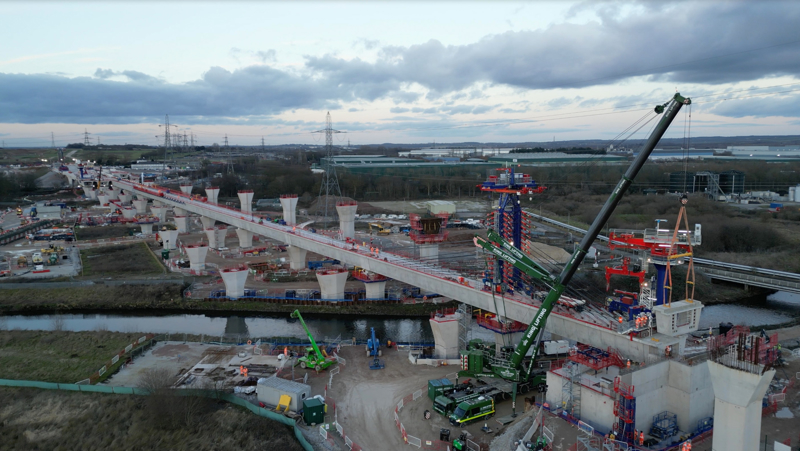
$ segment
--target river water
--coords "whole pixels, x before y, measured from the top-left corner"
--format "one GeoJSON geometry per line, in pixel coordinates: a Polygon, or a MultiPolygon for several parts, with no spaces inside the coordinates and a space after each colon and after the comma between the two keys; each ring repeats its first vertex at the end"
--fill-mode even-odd
{"type": "MultiPolygon", "coordinates": [[[[306,338],[305,333],[299,321],[289,319],[287,315],[261,316],[209,316],[201,314],[177,314],[169,315],[125,313],[121,314],[68,314],[59,316],[63,320],[62,329],[73,331],[102,330],[122,332],[141,332],[206,335],[210,336],[233,335],[256,337],[283,337],[306,338]]],[[[359,340],[368,339],[373,326],[379,339],[406,342],[433,342],[433,337],[428,318],[395,318],[338,316],[330,317],[309,315],[305,322],[316,339],[341,337],[346,340],[355,337],[359,340]]],[[[783,292],[779,292],[767,297],[766,301],[753,301],[742,304],[719,304],[704,307],[701,315],[700,329],[717,326],[721,322],[754,326],[758,326],[783,323],[800,316],[800,295],[783,292]]],[[[32,330],[52,330],[55,326],[54,315],[17,315],[0,317],[0,328],[32,330]]],[[[470,338],[494,339],[493,333],[473,324],[470,338]]]]}

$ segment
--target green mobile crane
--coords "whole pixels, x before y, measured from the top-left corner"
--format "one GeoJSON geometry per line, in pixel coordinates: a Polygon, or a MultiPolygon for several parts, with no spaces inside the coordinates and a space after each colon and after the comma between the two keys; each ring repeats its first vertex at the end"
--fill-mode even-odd
{"type": "Polygon", "coordinates": [[[514,266],[534,279],[551,288],[528,327],[521,340],[508,358],[504,356],[495,356],[486,351],[470,350],[461,355],[468,358],[462,364],[468,365],[469,369],[465,374],[500,377],[509,381],[527,383],[531,380],[532,372],[538,352],[538,346],[533,347],[532,356],[527,367],[522,367],[525,356],[544,328],[547,320],[556,303],[564,291],[598,235],[649,156],[680,110],[682,106],[691,104],[691,100],[676,93],[669,102],[655,107],[656,114],[664,114],[639,153],[615,188],[570,259],[558,276],[552,275],[543,267],[535,262],[492,230],[488,230],[487,239],[475,237],[475,244],[485,249],[514,266]],[[491,372],[480,374],[484,367],[491,372]],[[473,355],[479,362],[472,364],[473,355]]]}
{"type": "Polygon", "coordinates": [[[298,309],[296,310],[290,315],[293,318],[299,319],[311,343],[311,347],[307,347],[304,355],[298,358],[298,363],[302,369],[310,368],[319,371],[324,370],[335,363],[337,359],[325,355],[319,348],[304,321],[298,309]]]}

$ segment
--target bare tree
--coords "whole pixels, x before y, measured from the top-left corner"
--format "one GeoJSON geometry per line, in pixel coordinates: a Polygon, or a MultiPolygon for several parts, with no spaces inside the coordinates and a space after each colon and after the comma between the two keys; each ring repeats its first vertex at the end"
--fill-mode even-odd
{"type": "Polygon", "coordinates": [[[65,321],[62,315],[58,314],[57,314],[53,316],[52,321],[52,327],[53,331],[63,331],[65,325],[65,321]]]}

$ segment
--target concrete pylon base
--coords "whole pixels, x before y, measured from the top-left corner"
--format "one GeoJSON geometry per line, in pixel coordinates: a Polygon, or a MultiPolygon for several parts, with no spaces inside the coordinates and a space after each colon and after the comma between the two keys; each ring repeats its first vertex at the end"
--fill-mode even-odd
{"type": "Polygon", "coordinates": [[[281,196],[280,201],[283,211],[283,218],[287,225],[296,225],[296,207],[298,199],[296,195],[288,195],[284,196],[281,196]]]}
{"type": "Polygon", "coordinates": [[[173,207],[173,215],[176,216],[187,216],[188,212],[184,209],[179,207],[173,207]]]}
{"type": "Polygon", "coordinates": [[[151,235],[153,234],[153,230],[154,224],[152,223],[143,223],[145,224],[140,224],[141,230],[143,235],[151,235]]]}
{"type": "Polygon", "coordinates": [[[131,208],[123,208],[122,210],[122,214],[125,219],[130,219],[134,218],[136,214],[136,210],[131,208]]]}
{"type": "Polygon", "coordinates": [[[189,245],[185,249],[190,261],[190,269],[195,270],[205,270],[205,261],[208,250],[208,245],[189,245]]]}
{"type": "Polygon", "coordinates": [[[132,202],[132,203],[136,211],[137,216],[138,215],[145,215],[147,212],[147,200],[145,199],[138,199],[133,201],[132,202]]]}
{"type": "Polygon", "coordinates": [[[248,248],[252,247],[253,236],[253,232],[243,229],[237,227],[236,231],[239,241],[239,248],[248,248]]]}
{"type": "Polygon", "coordinates": [[[431,262],[438,262],[439,258],[439,253],[438,244],[420,244],[419,247],[419,258],[424,261],[431,262]]]}
{"type": "Polygon", "coordinates": [[[132,194],[122,193],[118,196],[120,201],[123,205],[129,205],[131,204],[132,194]]]}
{"type": "Polygon", "coordinates": [[[152,202],[152,206],[160,207],[164,205],[163,202],[162,202],[158,200],[153,200],[152,202]]]}
{"type": "Polygon", "coordinates": [[[201,215],[200,219],[202,226],[204,230],[211,228],[214,226],[216,221],[214,219],[202,216],[201,215]]]}
{"type": "Polygon", "coordinates": [[[439,359],[454,359],[459,358],[459,327],[460,313],[456,313],[430,319],[430,323],[435,342],[435,356],[439,359]]]}
{"type": "Polygon", "coordinates": [[[326,299],[337,300],[344,299],[344,294],[345,284],[349,275],[347,271],[328,273],[324,271],[316,272],[317,279],[320,285],[321,299],[326,299]]]}
{"type": "Polygon", "coordinates": [[[180,185],[180,188],[183,193],[187,195],[191,195],[193,187],[192,185],[180,185]]]}
{"type": "Polygon", "coordinates": [[[152,214],[158,218],[160,222],[164,222],[166,218],[167,208],[168,207],[162,206],[158,206],[154,204],[150,207],[152,214]]]}
{"type": "Polygon", "coordinates": [[[235,299],[243,296],[244,294],[245,284],[248,273],[248,269],[223,269],[220,273],[226,288],[226,296],[235,299]]]}
{"type": "Polygon", "coordinates": [[[217,241],[217,236],[216,229],[212,228],[207,228],[203,230],[206,234],[208,239],[208,243],[209,248],[216,249],[219,247],[217,241]]]}
{"type": "Polygon", "coordinates": [[[354,228],[354,224],[357,206],[354,202],[352,205],[337,205],[336,208],[340,221],[340,230],[342,235],[342,239],[351,238],[351,239],[355,237],[354,228]]]}
{"type": "Polygon", "coordinates": [[[243,212],[248,213],[252,212],[252,201],[254,194],[252,191],[248,190],[249,191],[241,191],[237,193],[240,200],[240,210],[243,212]]]}
{"type": "Polygon", "coordinates": [[[365,282],[366,294],[366,299],[385,299],[385,293],[386,281],[380,282],[365,282]]]}
{"type": "Polygon", "coordinates": [[[731,368],[713,361],[707,361],[715,396],[714,419],[715,428],[713,433],[712,450],[738,451],[759,450],[759,446],[762,414],[762,400],[776,371],[772,370],[766,371],[762,375],[731,368]]]}
{"type": "Polygon", "coordinates": [[[177,229],[179,233],[187,233],[189,230],[189,218],[186,216],[175,216],[174,221],[177,229]]]}
{"type": "Polygon", "coordinates": [[[110,199],[108,195],[106,194],[99,194],[97,195],[97,199],[102,207],[108,204],[110,199]]]}
{"type": "Polygon", "coordinates": [[[290,268],[293,270],[301,270],[306,269],[306,258],[307,250],[294,246],[288,246],[288,252],[290,260],[290,268]]]}
{"type": "Polygon", "coordinates": [[[108,191],[109,199],[112,200],[118,200],[119,198],[119,196],[120,190],[114,189],[108,191]]]}
{"type": "Polygon", "coordinates": [[[162,240],[162,247],[166,249],[172,250],[177,249],[177,244],[179,231],[175,230],[167,230],[165,231],[163,230],[158,233],[162,240]]]}
{"type": "Polygon", "coordinates": [[[219,192],[219,188],[213,187],[208,187],[210,188],[206,188],[207,202],[213,204],[217,204],[217,201],[219,192]]]}

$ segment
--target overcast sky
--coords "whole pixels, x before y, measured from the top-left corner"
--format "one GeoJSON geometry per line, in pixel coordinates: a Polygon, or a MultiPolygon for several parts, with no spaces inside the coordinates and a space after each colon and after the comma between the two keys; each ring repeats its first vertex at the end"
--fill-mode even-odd
{"type": "MultiPolygon", "coordinates": [[[[692,98],[692,136],[800,134],[800,1],[738,2],[469,2],[231,2],[0,2],[0,137],[8,145],[48,145],[53,131],[58,146],[81,141],[84,128],[105,143],[156,143],[166,113],[179,133],[194,133],[201,144],[221,143],[226,133],[233,144],[282,143],[318,143],[323,137],[309,133],[323,127],[326,112],[331,111],[334,128],[349,132],[335,137],[341,143],[501,141],[505,142],[613,138],[656,104],[666,102],[676,90],[692,98]]],[[[667,136],[683,136],[684,117],[680,118],[667,136]]]]}

